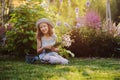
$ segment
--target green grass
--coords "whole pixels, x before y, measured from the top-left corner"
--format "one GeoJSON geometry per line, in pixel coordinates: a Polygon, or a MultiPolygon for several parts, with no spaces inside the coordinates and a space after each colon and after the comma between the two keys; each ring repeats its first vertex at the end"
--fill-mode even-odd
{"type": "Polygon", "coordinates": [[[120,80],[120,59],[114,59],[110,58],[104,59],[95,59],[97,58],[92,59],[86,58],[88,59],[70,59],[70,63],[67,65],[60,65],[42,64],[37,62],[34,64],[28,64],[23,61],[25,60],[20,60],[16,59],[13,60],[9,58],[0,58],[0,80],[120,80]]]}

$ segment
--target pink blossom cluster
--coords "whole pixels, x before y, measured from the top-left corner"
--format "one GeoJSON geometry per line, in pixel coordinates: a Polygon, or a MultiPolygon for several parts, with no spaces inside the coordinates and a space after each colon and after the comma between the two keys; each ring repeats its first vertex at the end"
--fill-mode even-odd
{"type": "Polygon", "coordinates": [[[94,28],[100,28],[100,17],[97,12],[96,12],[92,10],[91,10],[87,12],[85,18],[86,16],[86,25],[94,28]]]}

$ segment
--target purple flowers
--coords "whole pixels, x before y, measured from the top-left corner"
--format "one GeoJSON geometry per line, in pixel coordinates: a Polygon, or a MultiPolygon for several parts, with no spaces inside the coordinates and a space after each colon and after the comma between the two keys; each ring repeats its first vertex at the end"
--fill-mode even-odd
{"type": "Polygon", "coordinates": [[[69,24],[65,22],[64,25],[64,26],[69,27],[71,26],[69,24]]]}
{"type": "Polygon", "coordinates": [[[91,1],[87,0],[86,5],[88,8],[90,6],[90,2],[91,1]]]}
{"type": "Polygon", "coordinates": [[[61,22],[59,21],[57,21],[56,24],[57,26],[61,26],[61,22]]]}
{"type": "Polygon", "coordinates": [[[77,28],[81,26],[80,22],[79,24],[78,22],[76,25],[77,28]]]}
{"type": "Polygon", "coordinates": [[[75,9],[76,14],[76,18],[78,18],[79,8],[77,6],[75,9]]]}
{"type": "Polygon", "coordinates": [[[78,7],[76,8],[75,9],[76,14],[80,13],[79,12],[79,8],[78,7]]]}

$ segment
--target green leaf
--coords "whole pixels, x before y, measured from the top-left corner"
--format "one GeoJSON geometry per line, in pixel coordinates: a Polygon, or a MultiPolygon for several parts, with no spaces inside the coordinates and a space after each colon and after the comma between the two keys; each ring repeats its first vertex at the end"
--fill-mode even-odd
{"type": "Polygon", "coordinates": [[[36,49],[37,48],[35,43],[33,43],[32,46],[33,49],[36,49]]]}
{"type": "Polygon", "coordinates": [[[70,52],[72,51],[66,50],[67,54],[68,53],[73,57],[75,57],[74,53],[70,52]]]}
{"type": "Polygon", "coordinates": [[[34,40],[34,37],[29,37],[29,38],[31,41],[34,40]]]}
{"type": "Polygon", "coordinates": [[[30,32],[29,31],[25,31],[25,34],[29,34],[30,32]]]}
{"type": "Polygon", "coordinates": [[[28,49],[25,49],[24,51],[27,55],[30,51],[28,49]]]}
{"type": "Polygon", "coordinates": [[[25,43],[29,40],[26,38],[21,42],[25,43]]]}

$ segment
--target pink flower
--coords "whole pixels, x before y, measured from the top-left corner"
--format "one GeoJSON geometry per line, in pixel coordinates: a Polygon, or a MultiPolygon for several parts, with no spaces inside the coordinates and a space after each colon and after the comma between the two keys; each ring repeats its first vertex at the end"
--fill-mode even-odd
{"type": "Polygon", "coordinates": [[[97,12],[96,12],[92,10],[91,10],[87,12],[86,15],[86,25],[89,26],[96,28],[99,27],[100,23],[100,17],[97,12]]]}

